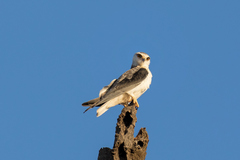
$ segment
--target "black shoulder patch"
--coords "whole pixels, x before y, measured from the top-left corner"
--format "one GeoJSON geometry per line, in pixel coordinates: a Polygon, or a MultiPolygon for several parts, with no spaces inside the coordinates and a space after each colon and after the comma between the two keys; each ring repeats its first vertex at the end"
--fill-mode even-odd
{"type": "Polygon", "coordinates": [[[148,74],[148,71],[144,68],[139,69],[135,74],[134,72],[132,79],[133,81],[137,81],[142,80],[146,78],[148,74]]]}
{"type": "Polygon", "coordinates": [[[119,84],[120,84],[119,86],[118,88],[122,88],[123,86],[121,84],[126,84],[130,85],[134,83],[138,83],[145,79],[147,77],[148,73],[148,71],[144,68],[139,69],[137,72],[135,72],[131,78],[131,79],[126,78],[122,80],[119,84]]]}

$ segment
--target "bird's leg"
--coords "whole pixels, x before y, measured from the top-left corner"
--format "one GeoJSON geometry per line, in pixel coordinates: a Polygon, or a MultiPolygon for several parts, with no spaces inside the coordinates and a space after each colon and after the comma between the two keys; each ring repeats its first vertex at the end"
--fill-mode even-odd
{"type": "Polygon", "coordinates": [[[124,93],[124,96],[123,103],[120,103],[125,107],[127,107],[130,103],[131,101],[132,103],[132,96],[130,94],[126,93],[124,93]]]}
{"type": "Polygon", "coordinates": [[[135,106],[136,107],[138,108],[139,106],[138,102],[136,98],[132,96],[132,102],[135,106]]]}
{"type": "Polygon", "coordinates": [[[139,106],[137,99],[133,96],[132,95],[129,95],[128,103],[130,103],[131,106],[133,104],[136,107],[137,110],[139,106]],[[131,103],[130,102],[131,102],[131,103]]]}
{"type": "Polygon", "coordinates": [[[136,108],[136,110],[139,106],[137,99],[133,96],[127,93],[125,93],[126,95],[126,103],[123,103],[121,104],[125,106],[123,107],[127,107],[128,105],[132,105],[133,104],[136,108]]]}
{"type": "Polygon", "coordinates": [[[130,94],[127,102],[128,106],[132,101],[133,100],[131,95],[130,94]]]}

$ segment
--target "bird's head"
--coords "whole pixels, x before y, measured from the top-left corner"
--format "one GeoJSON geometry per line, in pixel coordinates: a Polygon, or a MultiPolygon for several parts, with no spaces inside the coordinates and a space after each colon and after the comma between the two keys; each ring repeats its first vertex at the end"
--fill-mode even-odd
{"type": "Polygon", "coordinates": [[[134,54],[131,68],[138,66],[145,67],[147,67],[148,68],[150,63],[150,59],[149,55],[143,52],[138,52],[134,54]]]}

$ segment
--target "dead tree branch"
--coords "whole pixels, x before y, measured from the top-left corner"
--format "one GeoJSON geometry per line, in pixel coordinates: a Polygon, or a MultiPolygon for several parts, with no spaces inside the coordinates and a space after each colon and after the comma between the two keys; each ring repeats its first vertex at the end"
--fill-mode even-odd
{"type": "Polygon", "coordinates": [[[131,106],[124,107],[117,121],[117,123],[115,135],[115,139],[113,149],[107,148],[101,148],[99,152],[98,160],[144,160],[146,156],[146,152],[147,146],[149,141],[148,134],[145,128],[141,128],[136,137],[134,139],[134,133],[135,123],[137,122],[137,118],[136,115],[137,111],[134,105],[129,105],[131,106]]]}

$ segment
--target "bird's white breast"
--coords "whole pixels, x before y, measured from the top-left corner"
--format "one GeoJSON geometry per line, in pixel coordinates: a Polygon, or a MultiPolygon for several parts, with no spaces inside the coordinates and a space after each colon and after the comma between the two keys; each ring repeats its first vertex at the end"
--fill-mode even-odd
{"type": "Polygon", "coordinates": [[[148,72],[148,74],[146,78],[136,87],[133,89],[129,91],[128,90],[128,94],[133,95],[136,99],[140,97],[149,87],[151,83],[152,79],[152,75],[149,69],[147,68],[146,68],[148,72]]]}

